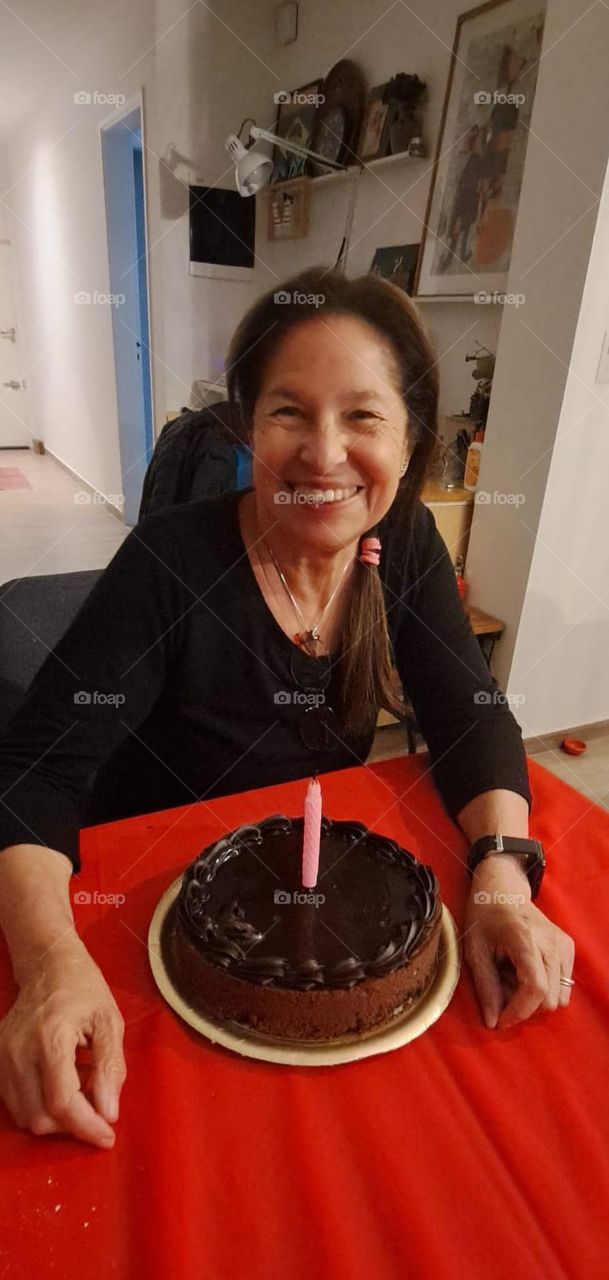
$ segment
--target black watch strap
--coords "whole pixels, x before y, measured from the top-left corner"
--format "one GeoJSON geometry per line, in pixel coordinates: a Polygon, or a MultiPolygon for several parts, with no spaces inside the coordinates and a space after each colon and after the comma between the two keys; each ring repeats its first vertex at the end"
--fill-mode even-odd
{"type": "Polygon", "coordinates": [[[472,844],[467,861],[467,868],[470,878],[481,861],[490,853],[507,854],[521,856],[523,860],[523,866],[531,887],[531,895],[534,899],[539,891],[546,863],[543,847],[539,841],[528,838],[510,837],[498,833],[481,837],[472,844]]]}

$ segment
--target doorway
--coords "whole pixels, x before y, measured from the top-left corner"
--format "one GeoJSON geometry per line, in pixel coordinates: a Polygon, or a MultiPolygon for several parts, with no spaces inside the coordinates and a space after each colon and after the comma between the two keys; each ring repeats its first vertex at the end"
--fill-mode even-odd
{"type": "Polygon", "coordinates": [[[8,234],[8,223],[3,206],[0,201],[0,450],[29,449],[31,442],[31,436],[27,419],[25,396],[25,381],[21,376],[21,357],[15,305],[14,268],[12,257],[13,247],[8,234]]]}
{"type": "Polygon", "coordinates": [[[154,440],[150,356],[145,184],[144,175],[142,100],[141,95],[137,103],[126,107],[121,116],[102,126],[101,133],[115,370],[116,380],[124,521],[129,526],[136,525],[145,471],[152,455],[154,440]]]}

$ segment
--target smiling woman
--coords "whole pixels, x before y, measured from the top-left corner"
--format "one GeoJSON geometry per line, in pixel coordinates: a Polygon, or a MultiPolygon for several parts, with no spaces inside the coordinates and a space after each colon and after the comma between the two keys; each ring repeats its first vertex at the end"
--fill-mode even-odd
{"type": "Polygon", "coordinates": [[[414,307],[405,292],[372,274],[352,280],[320,267],[308,269],[258,300],[239,324],[227,356],[227,386],[237,425],[252,447],[255,493],[242,506],[242,530],[263,592],[279,621],[284,623],[296,596],[304,615],[327,602],[324,633],[313,637],[313,653],[332,651],[340,640],[340,726],[343,733],[366,734],[380,707],[397,710],[383,590],[374,566],[356,557],[360,539],[374,533],[392,507],[406,530],[436,445],[438,384],[434,354],[414,307]],[[268,564],[275,568],[280,547],[285,594],[269,585],[268,564]]]}
{"type": "Polygon", "coordinates": [[[0,924],[7,938],[20,995],[0,1027],[0,1092],[17,1124],[43,1135],[66,1131],[101,1146],[112,1144],[124,1068],[121,1013],[74,927],[69,894],[70,871],[80,869],[79,828],[361,764],[370,754],[378,705],[393,706],[393,661],[429,750],[431,772],[447,811],[475,849],[465,949],[489,1025],[509,1023],[569,1001],[573,942],[532,904],[526,834],[531,795],[520,728],[486,665],[459,597],[450,555],[420,494],[436,442],[438,386],[434,354],[408,296],[376,275],[350,280],[319,267],[286,282],[279,298],[268,292],[245,314],[227,354],[227,379],[233,423],[252,445],[254,487],[210,500],[186,502],[146,517],[126,539],[38,675],[0,744],[0,924]],[[85,1096],[75,1065],[75,1047],[90,1042],[95,1066],[85,1096]],[[496,958],[513,963],[519,985],[503,1010],[502,977],[496,958]]]}

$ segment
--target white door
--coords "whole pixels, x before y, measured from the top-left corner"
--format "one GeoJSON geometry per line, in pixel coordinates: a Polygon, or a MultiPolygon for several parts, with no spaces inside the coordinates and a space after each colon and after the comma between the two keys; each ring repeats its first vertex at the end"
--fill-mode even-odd
{"type": "Polygon", "coordinates": [[[12,262],[12,245],[6,233],[6,224],[2,218],[2,208],[0,204],[0,448],[29,447],[31,443],[31,435],[26,420],[26,393],[22,384],[20,347],[15,315],[12,262]]]}

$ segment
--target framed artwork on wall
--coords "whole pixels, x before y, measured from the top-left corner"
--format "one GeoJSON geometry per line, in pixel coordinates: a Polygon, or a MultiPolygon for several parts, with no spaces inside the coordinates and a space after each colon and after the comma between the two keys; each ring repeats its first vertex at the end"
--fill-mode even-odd
{"type": "Polygon", "coordinates": [[[271,179],[272,183],[281,182],[312,174],[311,161],[282,149],[279,140],[283,138],[293,142],[302,147],[311,148],[312,133],[320,98],[322,78],[303,86],[299,89],[281,96],[282,100],[278,104],[277,118],[275,132],[278,142],[274,147],[273,158],[274,167],[271,179]]]}
{"type": "Polygon", "coordinates": [[[460,15],[458,19],[425,219],[415,291],[418,296],[458,295],[466,297],[503,291],[507,279],[535,92],[545,17],[545,0],[494,0],[460,15]]]}
{"type": "Polygon", "coordinates": [[[417,262],[420,248],[419,244],[400,245],[378,248],[375,252],[370,271],[397,285],[410,295],[413,293],[417,262]]]}

